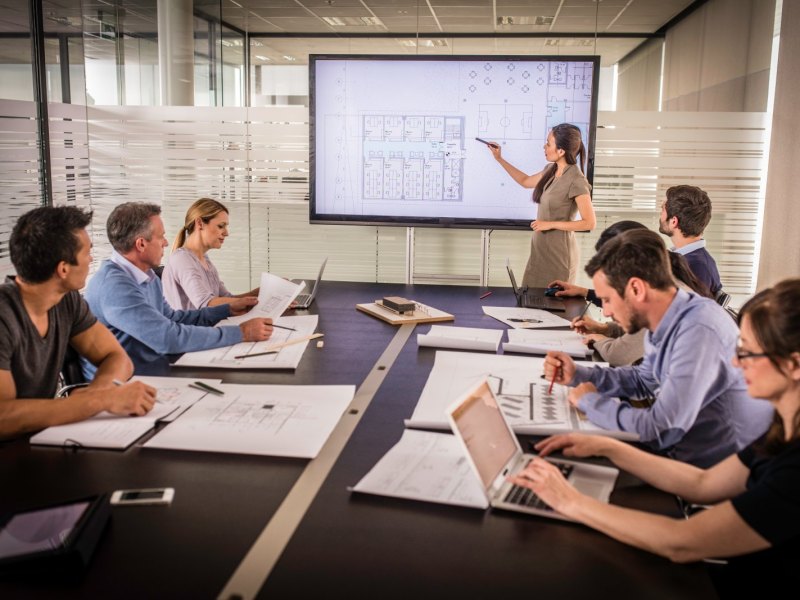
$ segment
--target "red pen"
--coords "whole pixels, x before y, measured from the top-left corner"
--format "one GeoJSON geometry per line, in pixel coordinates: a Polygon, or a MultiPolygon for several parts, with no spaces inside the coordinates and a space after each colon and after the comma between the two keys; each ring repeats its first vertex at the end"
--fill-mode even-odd
{"type": "Polygon", "coordinates": [[[480,296],[479,295],[479,299],[483,299],[487,297],[493,293],[490,291],[488,291],[480,296]]]}
{"type": "Polygon", "coordinates": [[[552,378],[550,384],[548,391],[548,395],[552,395],[552,389],[560,367],[559,367],[555,369],[555,370],[552,378]]]}

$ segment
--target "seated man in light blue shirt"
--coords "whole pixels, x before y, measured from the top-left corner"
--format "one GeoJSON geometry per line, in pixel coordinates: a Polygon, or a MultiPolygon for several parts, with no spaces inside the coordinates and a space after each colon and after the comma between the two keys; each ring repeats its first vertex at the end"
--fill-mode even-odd
{"type": "MultiPolygon", "coordinates": [[[[187,311],[173,310],[164,299],[161,282],[152,269],[160,264],[167,242],[160,207],[153,204],[130,202],[117,206],[111,213],[107,222],[108,237],[114,251],[110,259],[104,261],[86,289],[85,298],[90,308],[100,321],[111,330],[133,361],[136,373],[162,373],[170,361],[171,355],[232,345],[244,341],[260,341],[268,339],[272,333],[271,319],[253,318],[237,326],[212,327],[232,313],[228,304],[187,311]]],[[[91,365],[84,363],[84,372],[91,373],[91,365]]]]}
{"type": "Polygon", "coordinates": [[[548,353],[545,363],[545,376],[561,384],[577,386],[568,394],[571,404],[584,412],[593,423],[608,429],[636,432],[644,444],[673,458],[705,468],[740,450],[765,433],[772,421],[773,410],[770,404],[750,399],[740,372],[732,364],[739,331],[728,314],[712,300],[677,289],[671,274],[667,250],[660,236],[651,230],[637,229],[625,232],[603,245],[586,267],[598,296],[602,300],[604,315],[612,318],[630,334],[647,328],[644,359],[640,365],[616,368],[577,366],[569,356],[560,352],[548,353]],[[655,399],[648,408],[637,408],[615,396],[634,399],[655,399]]]}

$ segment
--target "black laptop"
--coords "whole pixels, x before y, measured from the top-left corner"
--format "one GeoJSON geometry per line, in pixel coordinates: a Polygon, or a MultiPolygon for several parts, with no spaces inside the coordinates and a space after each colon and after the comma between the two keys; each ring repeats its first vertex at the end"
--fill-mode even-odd
{"type": "Polygon", "coordinates": [[[557,312],[562,312],[566,310],[564,302],[561,298],[529,294],[527,286],[520,288],[517,287],[515,276],[507,260],[506,267],[509,275],[513,291],[516,297],[517,305],[521,307],[541,309],[557,312]]]}

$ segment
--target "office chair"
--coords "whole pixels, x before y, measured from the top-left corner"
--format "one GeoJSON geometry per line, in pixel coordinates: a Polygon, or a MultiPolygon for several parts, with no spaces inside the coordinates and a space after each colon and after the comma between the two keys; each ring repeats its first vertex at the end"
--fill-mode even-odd
{"type": "Polygon", "coordinates": [[[731,300],[731,295],[725,292],[724,290],[720,289],[717,293],[715,297],[716,302],[722,307],[725,308],[727,307],[731,300]]]}
{"type": "Polygon", "coordinates": [[[79,353],[70,345],[68,345],[58,380],[58,390],[55,397],[65,397],[69,395],[71,391],[79,387],[87,386],[88,382],[84,379],[79,353]]]}

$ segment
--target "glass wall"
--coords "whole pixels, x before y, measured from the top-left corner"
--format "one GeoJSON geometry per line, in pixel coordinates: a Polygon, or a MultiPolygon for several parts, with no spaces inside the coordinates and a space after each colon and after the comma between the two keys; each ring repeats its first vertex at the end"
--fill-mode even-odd
{"type": "Polygon", "coordinates": [[[7,3],[3,11],[0,29],[0,195],[2,206],[0,213],[0,279],[13,272],[9,255],[8,242],[12,227],[20,215],[40,204],[38,125],[33,83],[34,72],[31,62],[31,46],[30,21],[27,2],[7,3]]]}

